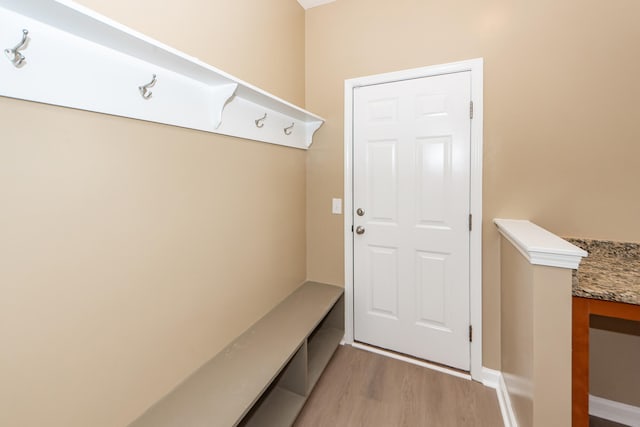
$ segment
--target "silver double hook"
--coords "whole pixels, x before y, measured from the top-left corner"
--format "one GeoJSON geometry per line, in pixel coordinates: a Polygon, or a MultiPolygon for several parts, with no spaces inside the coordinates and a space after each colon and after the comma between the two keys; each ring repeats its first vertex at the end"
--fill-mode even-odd
{"type": "Polygon", "coordinates": [[[265,113],[263,117],[260,118],[255,120],[255,123],[256,127],[261,128],[264,126],[264,121],[267,117],[267,113],[265,113]]]}
{"type": "Polygon", "coordinates": [[[292,123],[291,126],[287,127],[284,128],[284,131],[285,135],[291,135],[292,131],[293,133],[293,128],[295,123],[292,123]]]}
{"type": "Polygon", "coordinates": [[[140,91],[142,97],[146,100],[147,100],[152,97],[152,92],[148,89],[156,84],[157,80],[156,74],[153,74],[153,77],[151,82],[139,87],[139,91],[140,91]]]}
{"type": "Polygon", "coordinates": [[[4,52],[8,59],[12,62],[15,67],[20,67],[24,62],[26,58],[23,54],[19,51],[25,47],[27,43],[29,31],[26,29],[21,30],[23,34],[22,39],[15,47],[5,49],[4,52]]]}

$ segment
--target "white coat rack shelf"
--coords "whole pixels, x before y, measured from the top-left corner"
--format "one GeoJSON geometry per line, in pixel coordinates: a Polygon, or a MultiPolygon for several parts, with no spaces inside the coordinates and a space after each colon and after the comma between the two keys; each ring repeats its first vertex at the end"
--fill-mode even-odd
{"type": "Polygon", "coordinates": [[[5,57],[0,59],[0,95],[4,96],[139,119],[304,149],[309,148],[314,133],[323,124],[324,119],[285,101],[192,57],[137,32],[69,0],[0,0],[0,45],[5,57]]]}

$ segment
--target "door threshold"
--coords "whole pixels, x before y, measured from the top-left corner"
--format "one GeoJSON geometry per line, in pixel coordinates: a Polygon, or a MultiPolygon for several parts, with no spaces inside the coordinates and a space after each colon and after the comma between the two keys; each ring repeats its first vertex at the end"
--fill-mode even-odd
{"type": "Polygon", "coordinates": [[[354,341],[351,345],[352,347],[384,356],[412,364],[460,378],[468,380],[472,379],[470,374],[468,372],[430,362],[424,360],[401,354],[388,350],[362,343],[354,341]]]}

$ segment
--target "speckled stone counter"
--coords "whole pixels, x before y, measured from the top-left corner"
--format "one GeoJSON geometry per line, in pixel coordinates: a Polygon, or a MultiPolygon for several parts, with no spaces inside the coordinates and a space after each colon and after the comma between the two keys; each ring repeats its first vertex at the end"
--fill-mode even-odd
{"type": "Polygon", "coordinates": [[[589,255],[582,260],[577,271],[573,272],[573,296],[640,305],[640,244],[571,238],[565,238],[571,243],[587,251],[589,255]]]}

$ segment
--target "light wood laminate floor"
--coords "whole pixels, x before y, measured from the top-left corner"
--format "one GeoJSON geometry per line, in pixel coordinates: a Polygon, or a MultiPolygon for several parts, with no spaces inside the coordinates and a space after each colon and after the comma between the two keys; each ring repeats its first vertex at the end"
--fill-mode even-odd
{"type": "Polygon", "coordinates": [[[502,427],[503,423],[495,390],[477,383],[418,366],[347,346],[340,346],[314,390],[294,425],[296,427],[454,427],[459,426],[488,427],[502,427]]]}

